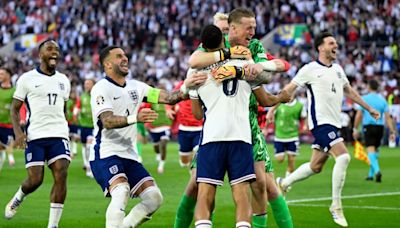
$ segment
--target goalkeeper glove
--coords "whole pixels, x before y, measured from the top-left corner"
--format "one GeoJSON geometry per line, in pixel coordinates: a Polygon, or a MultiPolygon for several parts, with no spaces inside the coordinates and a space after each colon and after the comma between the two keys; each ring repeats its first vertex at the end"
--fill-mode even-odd
{"type": "Polygon", "coordinates": [[[228,59],[251,59],[251,53],[249,49],[243,46],[233,46],[235,47],[228,48],[224,48],[219,50],[219,60],[217,61],[220,61],[228,59]]]}
{"type": "Polygon", "coordinates": [[[234,66],[219,66],[221,67],[214,68],[211,70],[211,74],[216,81],[220,83],[221,82],[228,79],[236,78],[243,79],[245,78],[244,74],[244,70],[240,67],[234,66]]]}

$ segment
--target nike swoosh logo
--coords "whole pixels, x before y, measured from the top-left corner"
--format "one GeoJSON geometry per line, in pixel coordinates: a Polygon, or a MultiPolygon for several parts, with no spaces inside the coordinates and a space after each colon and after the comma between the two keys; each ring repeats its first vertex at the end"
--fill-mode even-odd
{"type": "Polygon", "coordinates": [[[116,100],[120,98],[121,96],[117,97],[113,97],[114,100],[116,100]]]}
{"type": "Polygon", "coordinates": [[[37,88],[41,86],[42,84],[38,85],[35,85],[35,88],[37,88]]]}

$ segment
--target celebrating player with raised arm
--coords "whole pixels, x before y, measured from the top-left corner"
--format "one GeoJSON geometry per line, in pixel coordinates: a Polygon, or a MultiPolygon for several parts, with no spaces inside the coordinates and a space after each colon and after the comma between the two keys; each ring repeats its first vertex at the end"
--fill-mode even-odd
{"type": "Polygon", "coordinates": [[[332,174],[332,203],[330,209],[334,222],[342,226],[347,227],[348,225],[342,210],[341,193],[345,182],[346,172],[350,159],[347,149],[338,133],[341,127],[340,116],[340,112],[344,93],[355,102],[359,104],[367,110],[373,118],[378,119],[380,115],[377,111],[364,102],[358,93],[351,87],[342,67],[335,63],[338,45],[332,33],[326,32],[321,32],[315,39],[314,46],[318,53],[318,59],[303,66],[298,72],[292,81],[283,88],[290,94],[293,94],[298,86],[307,87],[308,107],[308,125],[315,139],[312,146],[313,152],[310,162],[303,164],[287,177],[283,179],[277,178],[278,184],[284,193],[289,186],[298,181],[303,180],[313,175],[321,172],[323,167],[331,154],[335,159],[335,163],[332,174]]]}

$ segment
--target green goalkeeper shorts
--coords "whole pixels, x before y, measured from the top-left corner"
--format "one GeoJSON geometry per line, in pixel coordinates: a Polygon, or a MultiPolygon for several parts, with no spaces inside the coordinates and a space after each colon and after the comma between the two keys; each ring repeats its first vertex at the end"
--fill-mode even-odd
{"type": "Polygon", "coordinates": [[[269,155],[267,145],[263,134],[260,130],[257,134],[253,134],[254,138],[253,139],[253,158],[255,162],[260,161],[265,161],[265,171],[268,172],[273,172],[273,167],[272,162],[269,155]]]}

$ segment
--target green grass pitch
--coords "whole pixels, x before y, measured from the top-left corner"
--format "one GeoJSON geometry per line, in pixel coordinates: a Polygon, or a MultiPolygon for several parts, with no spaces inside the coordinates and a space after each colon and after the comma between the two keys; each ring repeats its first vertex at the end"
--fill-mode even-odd
{"type": "MultiPolygon", "coordinates": [[[[344,211],[350,227],[400,227],[400,148],[391,149],[383,147],[381,151],[380,163],[383,176],[383,183],[368,182],[364,180],[368,171],[368,166],[364,163],[353,158],[349,166],[346,182],[343,193],[344,211]]],[[[105,227],[105,211],[110,199],[104,198],[100,188],[95,181],[86,177],[82,167],[80,152],[78,157],[72,161],[69,171],[68,184],[68,193],[61,220],[60,227],[105,227]]],[[[337,227],[332,220],[328,208],[330,204],[331,188],[331,174],[334,161],[330,158],[321,174],[314,176],[307,180],[295,184],[287,196],[295,227],[337,227]]],[[[164,202],[162,206],[149,222],[145,223],[142,227],[172,227],[177,207],[189,177],[188,170],[180,167],[178,163],[178,147],[176,143],[169,143],[168,148],[168,155],[164,174],[160,175],[156,171],[157,165],[151,144],[145,145],[143,154],[145,167],[154,177],[164,196],[164,202]]],[[[49,210],[49,194],[52,184],[52,177],[48,168],[45,169],[45,181],[39,189],[25,199],[17,214],[12,220],[0,219],[0,227],[46,227],[49,210]]],[[[19,150],[16,154],[16,166],[12,168],[5,164],[0,174],[0,206],[3,214],[4,207],[13,195],[26,175],[24,166],[23,153],[19,150]]],[[[218,188],[214,221],[214,227],[234,227],[234,209],[229,186],[226,182],[223,187],[218,188]]],[[[311,148],[307,145],[302,145],[301,154],[297,160],[296,166],[309,160],[311,148]]],[[[274,162],[276,176],[284,174],[285,166],[274,162]]],[[[268,227],[277,227],[269,209],[268,227]]],[[[128,210],[139,201],[129,200],[128,210]]],[[[273,150],[270,146],[271,155],[273,150]]]]}

